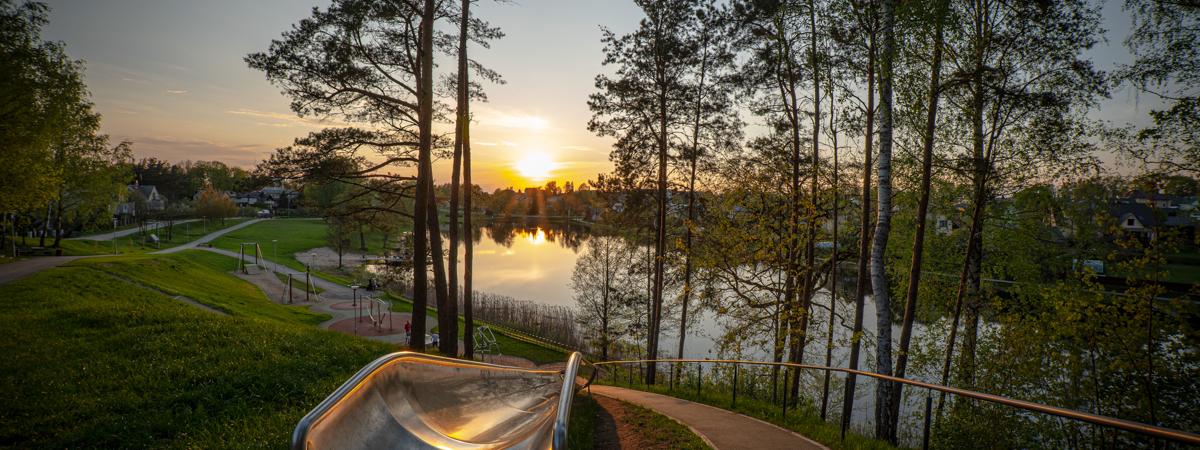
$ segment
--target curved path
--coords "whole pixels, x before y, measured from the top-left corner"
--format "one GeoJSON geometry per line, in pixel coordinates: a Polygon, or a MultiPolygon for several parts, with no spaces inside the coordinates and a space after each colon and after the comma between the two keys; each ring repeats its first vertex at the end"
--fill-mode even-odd
{"type": "Polygon", "coordinates": [[[688,426],[698,435],[716,450],[800,449],[807,450],[829,449],[824,446],[794,432],[760,420],[711,406],[657,394],[611,386],[592,385],[590,388],[593,393],[641,405],[667,416],[688,426]]]}

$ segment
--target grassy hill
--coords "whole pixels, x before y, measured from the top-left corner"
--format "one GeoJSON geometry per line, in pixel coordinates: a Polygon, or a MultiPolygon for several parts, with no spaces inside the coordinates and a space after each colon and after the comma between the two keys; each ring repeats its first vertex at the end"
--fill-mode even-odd
{"type": "Polygon", "coordinates": [[[191,251],[165,256],[88,259],[0,286],[0,298],[6,299],[0,321],[6,331],[0,337],[0,391],[0,447],[44,448],[281,448],[288,442],[292,428],[304,414],[364,365],[397,347],[309,326],[321,315],[269,303],[254,286],[225,273],[234,260],[207,252],[191,251]],[[175,295],[183,295],[233,314],[223,317],[105,274],[109,272],[175,295]]]}

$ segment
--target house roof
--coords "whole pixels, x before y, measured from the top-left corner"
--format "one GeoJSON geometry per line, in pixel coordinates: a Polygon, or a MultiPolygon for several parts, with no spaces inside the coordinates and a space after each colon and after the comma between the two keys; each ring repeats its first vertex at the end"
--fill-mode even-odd
{"type": "Polygon", "coordinates": [[[1144,204],[1134,203],[1122,203],[1118,205],[1118,217],[1122,219],[1128,214],[1135,216],[1144,227],[1151,227],[1157,225],[1155,214],[1152,208],[1144,204]]]}
{"type": "Polygon", "coordinates": [[[149,185],[128,185],[129,189],[139,191],[145,198],[150,199],[156,191],[155,186],[149,185]]]}
{"type": "Polygon", "coordinates": [[[1125,196],[1125,198],[1144,198],[1149,199],[1153,201],[1168,201],[1172,200],[1172,196],[1165,194],[1156,192],[1148,194],[1139,190],[1130,190],[1125,196]]]}

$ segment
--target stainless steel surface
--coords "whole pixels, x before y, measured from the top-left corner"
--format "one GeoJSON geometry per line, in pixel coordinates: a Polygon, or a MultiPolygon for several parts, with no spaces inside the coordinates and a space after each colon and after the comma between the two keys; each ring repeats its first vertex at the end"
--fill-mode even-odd
{"type": "Polygon", "coordinates": [[[529,370],[406,352],[385,355],[363,368],[301,420],[293,433],[291,449],[558,449],[565,448],[567,420],[575,387],[574,381],[581,355],[573,353],[564,371],[529,370]]]}
{"type": "Polygon", "coordinates": [[[863,371],[832,367],[799,364],[733,360],[658,359],[651,360],[612,361],[595,363],[595,366],[654,362],[659,363],[729,363],[771,366],[775,365],[794,368],[846,372],[881,379],[972,398],[1038,412],[1124,430],[1147,436],[1161,438],[1192,445],[1200,446],[1200,435],[1179,430],[1166,428],[1078,411],[966,390],[915,381],[863,371]]]}

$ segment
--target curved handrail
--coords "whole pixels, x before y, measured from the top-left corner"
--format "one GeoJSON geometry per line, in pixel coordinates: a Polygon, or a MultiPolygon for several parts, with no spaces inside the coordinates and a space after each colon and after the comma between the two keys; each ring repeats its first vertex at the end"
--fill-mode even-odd
{"type": "Polygon", "coordinates": [[[525,369],[409,352],[399,352],[380,357],[360,370],[301,419],[293,432],[291,446],[293,450],[316,448],[376,448],[385,443],[392,448],[497,448],[556,449],[565,448],[567,424],[581,355],[574,352],[563,371],[525,369]]]}
{"type": "Polygon", "coordinates": [[[852,369],[790,363],[732,360],[660,359],[650,360],[610,361],[593,363],[594,366],[640,363],[726,363],[790,367],[794,368],[844,372],[881,379],[972,398],[1066,418],[1124,430],[1147,436],[1161,438],[1191,445],[1200,446],[1200,435],[1179,430],[1172,429],[1068,409],[1045,405],[962,389],[932,384],[852,369]]]}

